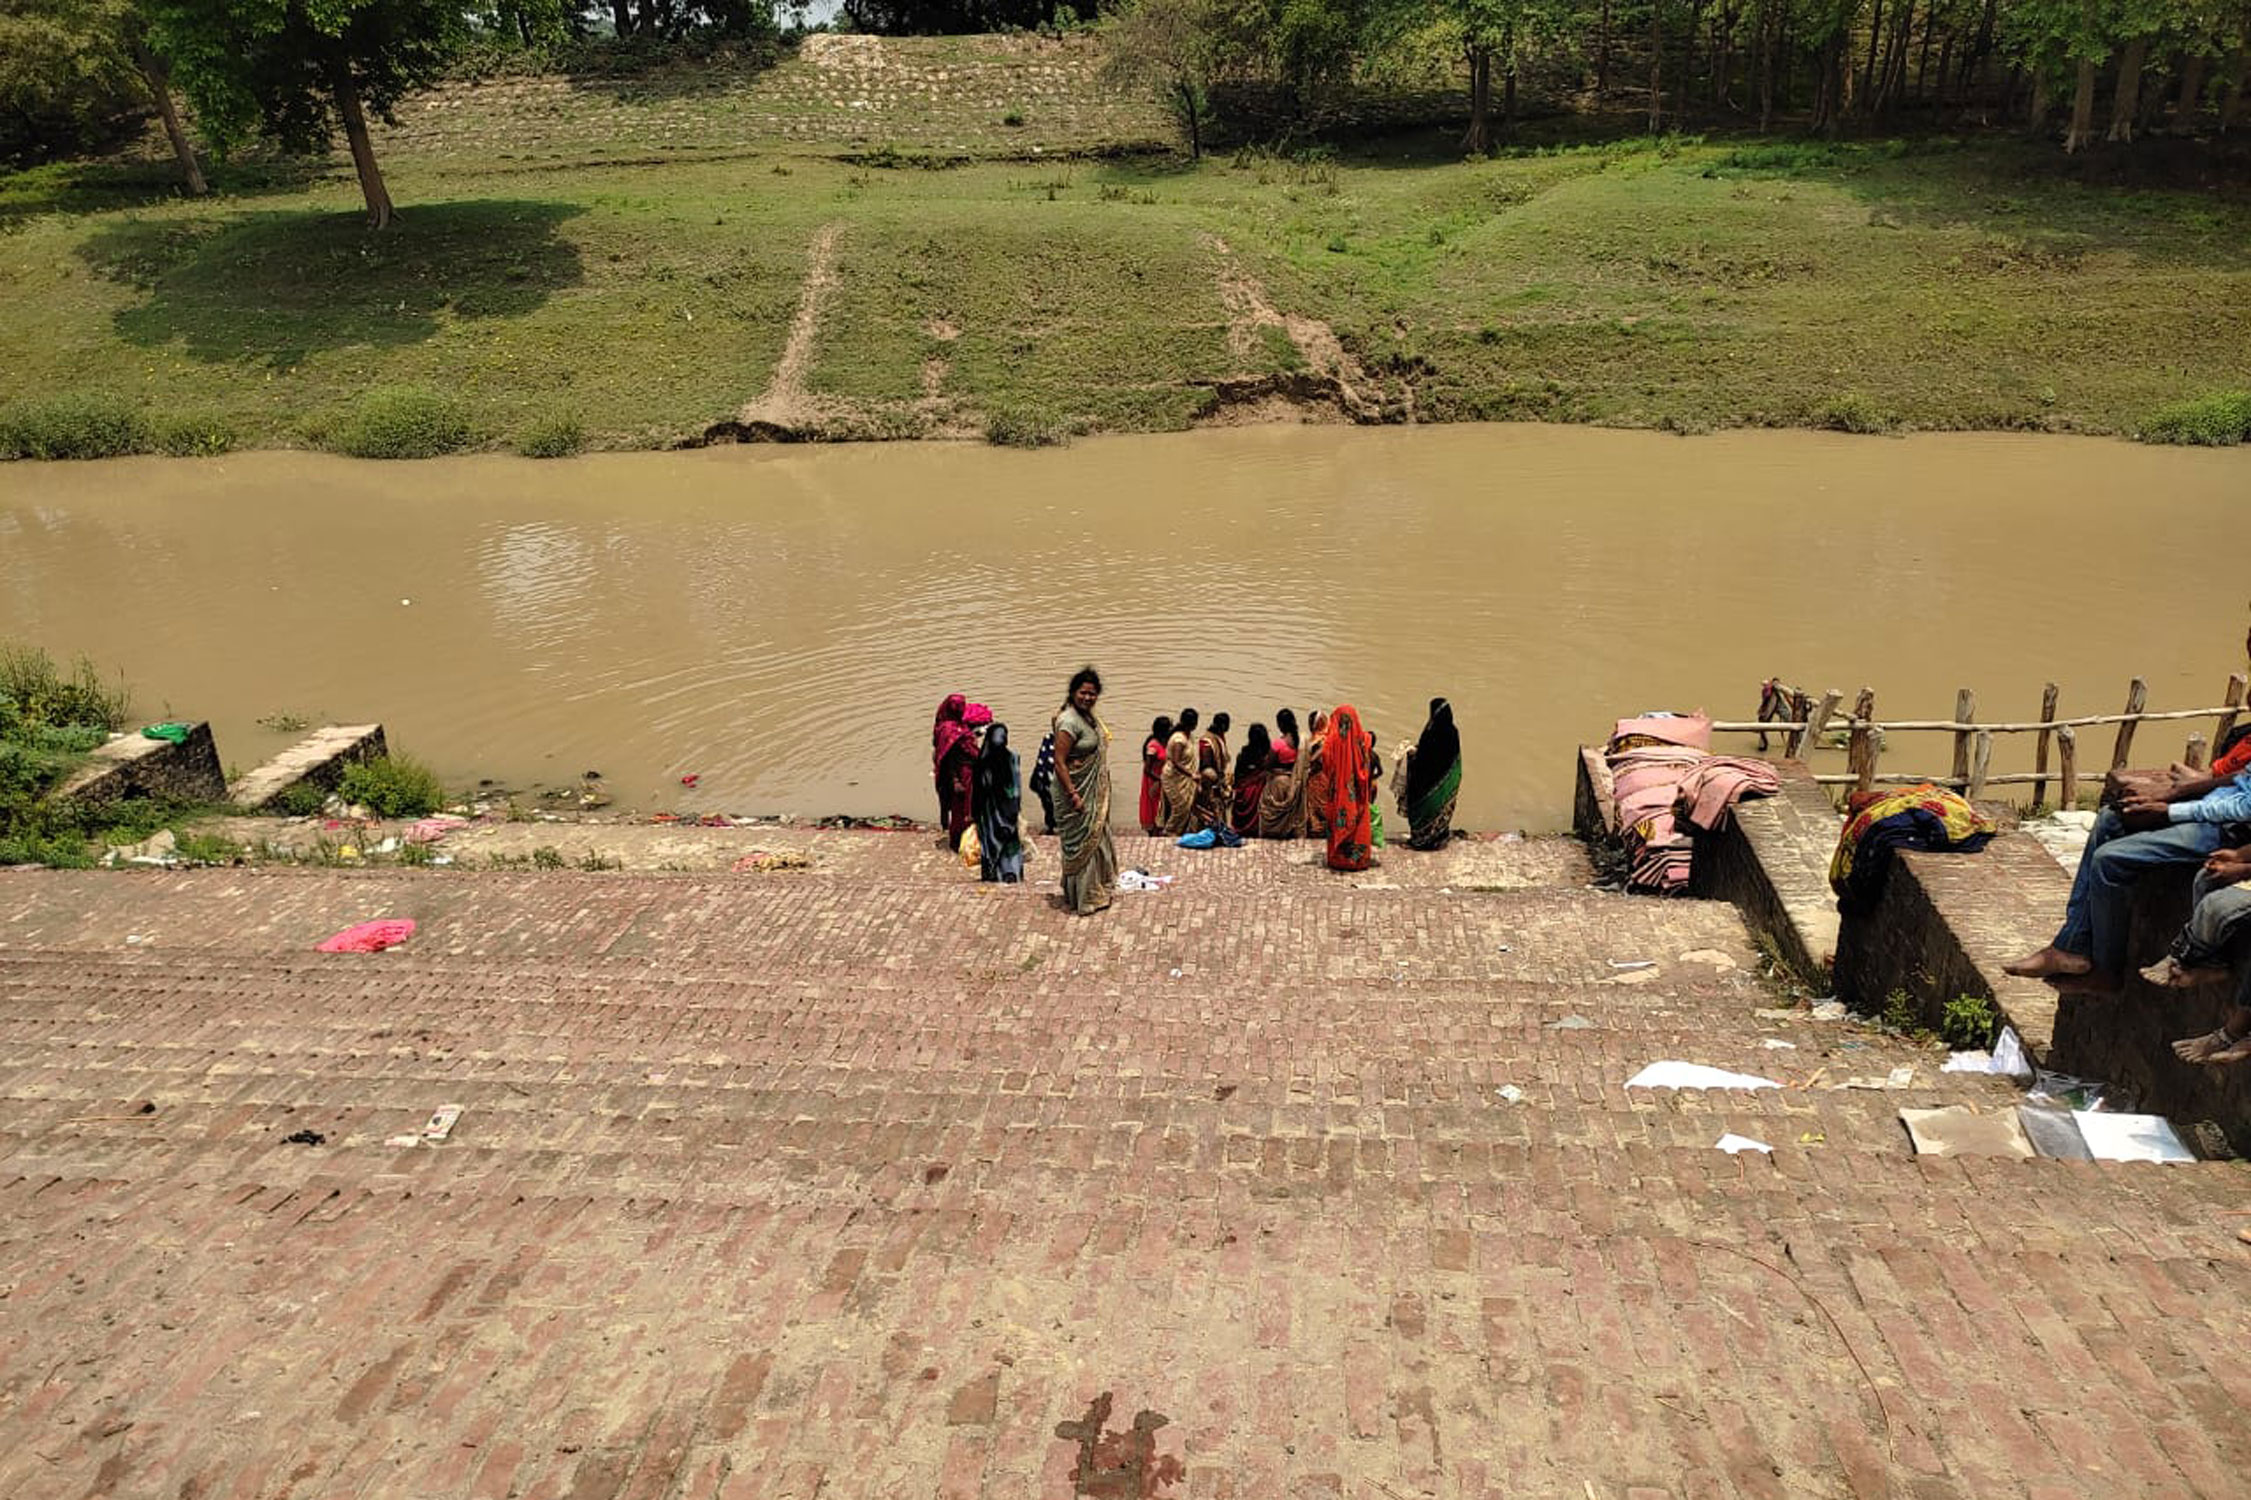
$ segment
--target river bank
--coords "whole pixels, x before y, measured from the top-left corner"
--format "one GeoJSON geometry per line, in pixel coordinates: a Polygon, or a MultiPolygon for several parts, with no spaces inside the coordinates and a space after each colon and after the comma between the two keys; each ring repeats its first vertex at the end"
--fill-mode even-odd
{"type": "Polygon", "coordinates": [[[2251,207],[2212,192],[2081,182],[2046,148],[1989,138],[1834,145],[1625,141],[1450,162],[1421,137],[1314,155],[1044,160],[1036,111],[1006,161],[750,135],[721,160],[678,150],[611,165],[588,143],[539,157],[502,149],[501,103],[472,92],[452,102],[446,134],[402,130],[387,152],[400,221],[374,237],[360,227],[348,171],[243,173],[215,200],[177,201],[144,171],[86,166],[0,179],[0,274],[13,314],[0,329],[0,428],[33,435],[26,452],[332,447],[377,456],[464,449],[662,448],[726,437],[965,438],[1034,446],[1084,435],[1263,421],[1385,423],[1528,419],[1693,432],[1742,426],[2143,433],[2168,406],[2251,384],[2251,207]]]}
{"type": "Polygon", "coordinates": [[[1388,750],[1417,731],[1434,694],[1453,701],[1467,743],[1461,826],[1539,832],[1565,826],[1575,750],[1624,713],[1666,706],[1750,718],[1763,679],[1879,692],[1886,716],[1944,718],[1967,685],[1988,720],[2035,718],[2044,681],[2060,683],[2064,713],[2115,711],[2130,677],[2146,678],[2151,708],[2203,706],[2240,662],[2241,598],[2184,582],[2177,536],[2228,534],[2251,484],[2251,453],[2019,435],[1653,434],[1516,424],[1395,429],[1265,428],[1094,440],[1038,454],[959,444],[768,447],[530,462],[488,455],[388,466],[299,453],[0,467],[0,636],[92,658],[145,690],[136,712],[210,719],[226,761],[254,767],[291,738],[275,722],[378,722],[452,786],[566,787],[598,769],[620,810],[931,815],[929,716],[951,690],[985,700],[1030,748],[1083,659],[1103,669],[1122,787],[1144,725],[1187,704],[1271,724],[1275,709],[1353,702],[1388,750]],[[2166,528],[2119,527],[2120,496],[2166,495],[2166,528]],[[1064,601],[1085,628],[1060,641],[1051,625],[1064,601]]]}

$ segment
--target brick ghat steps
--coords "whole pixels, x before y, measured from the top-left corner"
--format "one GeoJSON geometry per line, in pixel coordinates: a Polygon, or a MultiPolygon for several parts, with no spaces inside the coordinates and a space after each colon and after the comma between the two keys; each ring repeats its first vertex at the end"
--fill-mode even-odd
{"type": "Polygon", "coordinates": [[[2234,1494],[2242,1468],[2247,1275],[2232,1238],[2242,1172],[1912,1158],[1893,1115],[1900,1103],[2010,1097],[1994,1080],[1928,1074],[1929,1057],[1842,1027],[1763,1019],[1750,946],[1731,911],[1499,879],[1386,890],[1328,878],[1270,850],[1081,923],[1020,892],[980,891],[911,838],[821,834],[822,867],[802,876],[191,871],[146,876],[0,873],[0,1494],[32,1496],[1285,1496],[2234,1494]],[[1926,1066],[1910,1092],[1628,1093],[1624,1077],[1665,1055],[1789,1079],[1926,1066]],[[402,913],[424,922],[407,948],[374,956],[315,956],[310,943],[349,920],[402,913]],[[384,1147],[442,1101],[468,1110],[444,1146],[384,1147]],[[1068,1435],[1108,1391],[1096,1475],[1068,1435]],[[1712,1151],[1724,1129],[1775,1143],[1773,1158],[1712,1151]]]}

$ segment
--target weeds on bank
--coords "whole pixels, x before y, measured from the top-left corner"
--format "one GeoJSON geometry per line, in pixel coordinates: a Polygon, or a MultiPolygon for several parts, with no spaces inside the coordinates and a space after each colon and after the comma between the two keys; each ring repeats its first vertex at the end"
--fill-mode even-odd
{"type": "Polygon", "coordinates": [[[122,845],[138,842],[182,818],[188,810],[172,804],[137,798],[91,805],[77,802],[56,805],[43,800],[52,788],[126,722],[131,696],[121,681],[107,681],[89,660],[82,658],[66,672],[43,650],[0,642],[0,865],[26,863],[75,868],[92,867],[103,844],[122,845]]]}
{"type": "Polygon", "coordinates": [[[1999,1026],[2000,1018],[1992,1002],[1982,997],[1961,995],[1945,1003],[1939,1034],[1948,1046],[1955,1049],[1985,1049],[1992,1043],[1999,1026]]]}
{"type": "Polygon", "coordinates": [[[423,818],[437,811],[447,802],[443,785],[434,772],[412,757],[391,755],[354,763],[346,768],[337,789],[346,802],[357,803],[382,818],[423,818]]]}
{"type": "Polygon", "coordinates": [[[520,456],[537,459],[550,459],[571,456],[581,451],[585,443],[584,429],[577,417],[566,413],[553,413],[533,419],[517,437],[515,446],[520,456]]]}
{"type": "Polygon", "coordinates": [[[308,434],[317,445],[352,457],[376,459],[409,459],[437,457],[467,448],[474,440],[475,432],[466,406],[451,396],[421,386],[381,386],[364,394],[347,407],[308,424],[308,434]]]}
{"type": "Polygon", "coordinates": [[[2251,440],[2251,391],[2218,391],[2194,399],[2172,403],[2154,413],[2138,434],[2144,442],[2212,446],[2234,446],[2251,440]]]}
{"type": "Polygon", "coordinates": [[[211,415],[172,413],[148,414],[118,395],[87,391],[12,404],[0,411],[0,459],[83,460],[153,453],[176,457],[214,456],[234,447],[234,431],[224,419],[211,415]]]}

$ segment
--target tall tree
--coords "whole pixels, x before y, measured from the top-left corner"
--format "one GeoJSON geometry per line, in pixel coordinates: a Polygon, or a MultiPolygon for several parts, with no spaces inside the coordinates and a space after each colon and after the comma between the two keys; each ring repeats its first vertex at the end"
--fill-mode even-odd
{"type": "Polygon", "coordinates": [[[96,134],[134,112],[141,93],[161,117],[189,193],[200,194],[208,189],[170,92],[167,63],[149,43],[145,19],[129,0],[0,0],[0,109],[16,115],[19,132],[0,131],[0,142],[12,133],[36,134],[42,127],[57,134],[53,144],[65,150],[85,150],[96,144],[96,134]]]}
{"type": "Polygon", "coordinates": [[[465,27],[464,7],[447,0],[143,0],[155,40],[170,57],[205,126],[224,142],[260,129],[287,149],[310,154],[327,149],[340,125],[347,139],[373,229],[388,226],[394,209],[375,156],[368,126],[369,113],[388,120],[398,99],[436,80],[465,27]]]}
{"type": "Polygon", "coordinates": [[[1221,38],[1210,0],[1139,0],[1104,19],[1105,73],[1116,83],[1153,90],[1189,143],[1192,157],[1199,160],[1209,111],[1209,91],[1218,63],[1221,38]]]}

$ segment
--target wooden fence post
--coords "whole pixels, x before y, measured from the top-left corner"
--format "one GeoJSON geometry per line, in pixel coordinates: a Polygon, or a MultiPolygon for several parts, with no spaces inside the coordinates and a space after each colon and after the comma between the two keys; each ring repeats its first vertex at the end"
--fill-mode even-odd
{"type": "MultiPolygon", "coordinates": [[[[2035,807],[2043,805],[2046,789],[2046,776],[2049,766],[2051,732],[2042,729],[2037,735],[2035,761],[2036,778],[2033,784],[2032,801],[2035,807]]],[[[2056,716],[2059,698],[2058,684],[2052,683],[2045,684],[2040,718],[2043,723],[2052,722],[2056,716]]]]}
{"type": "Polygon", "coordinates": [[[1994,743],[1992,731],[1980,729],[1975,735],[1973,752],[1967,774],[1967,789],[1964,796],[1973,801],[1984,794],[1990,769],[1994,743]]]}
{"type": "Polygon", "coordinates": [[[2206,736],[2199,731],[2189,736],[2184,754],[2184,764],[2192,769],[2201,770],[2205,768],[2207,763],[2208,743],[2206,736]]]}
{"type": "Polygon", "coordinates": [[[2056,731],[2059,753],[2060,779],[2058,809],[2063,810],[2076,808],[2077,790],[2076,733],[2070,726],[2061,726],[2056,731]]]}
{"type": "MultiPolygon", "coordinates": [[[[2129,717],[2119,725],[2110,769],[2114,771],[2126,769],[2138,723],[2135,718],[2129,717]]],[[[2146,681],[2137,677],[2131,681],[2124,713],[2130,716],[2139,715],[2146,710],[2147,690],[2146,681]]]]}
{"type": "Polygon", "coordinates": [[[1878,751],[1874,739],[1873,717],[1875,709],[1875,697],[1872,689],[1864,687],[1857,697],[1853,712],[1853,724],[1848,742],[1848,769],[1857,777],[1856,788],[1861,791],[1873,789],[1878,751]]]}
{"type": "Polygon", "coordinates": [[[1820,748],[1821,738],[1843,697],[1839,690],[1830,689],[1825,692],[1808,717],[1802,749],[1808,752],[1820,748]]]}
{"type": "Polygon", "coordinates": [[[2240,708],[2245,700],[2247,679],[2245,674],[2239,673],[2230,675],[2225,696],[2222,701],[2227,709],[2217,719],[2211,742],[2215,750],[2224,744],[2229,733],[2234,729],[2240,708]]]}
{"type": "MultiPolygon", "coordinates": [[[[1973,734],[1968,729],[1956,729],[1953,738],[1953,758],[1950,784],[1958,788],[1966,784],[1969,776],[1973,734]]],[[[1976,699],[1974,691],[1968,688],[1960,688],[1957,693],[1954,718],[1957,725],[1972,723],[1975,717],[1976,699]]]]}

